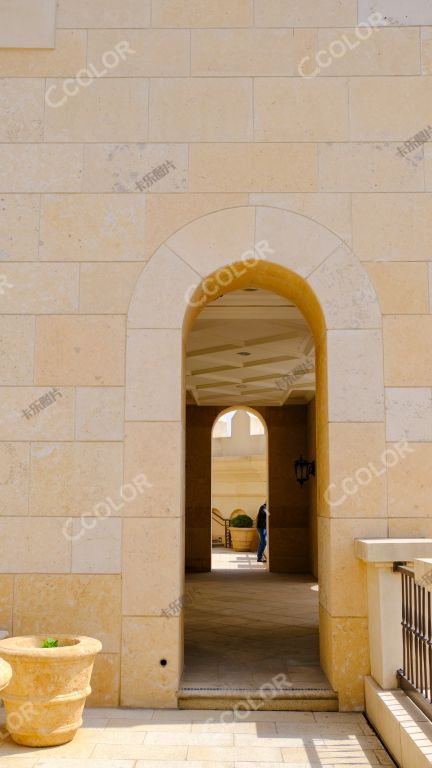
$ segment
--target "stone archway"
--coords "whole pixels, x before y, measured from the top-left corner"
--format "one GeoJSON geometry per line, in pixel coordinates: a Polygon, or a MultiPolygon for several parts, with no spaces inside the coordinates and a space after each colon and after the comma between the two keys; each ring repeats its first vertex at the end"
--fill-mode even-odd
{"type": "MultiPolygon", "coordinates": [[[[144,517],[133,524],[147,526],[153,563],[160,569],[160,591],[134,608],[134,618],[142,617],[141,632],[124,645],[140,668],[138,676],[131,676],[131,659],[124,654],[122,661],[122,704],[131,705],[176,706],[176,692],[182,664],[182,615],[164,616],[163,611],[183,594],[184,428],[184,341],[203,303],[211,299],[208,279],[230,291],[250,283],[287,297],[299,307],[309,323],[315,339],[317,362],[317,461],[320,468],[318,487],[321,664],[332,686],[339,693],[340,709],[358,709],[363,707],[363,676],[369,672],[365,575],[354,555],[353,539],[360,536],[383,537],[387,535],[386,485],[380,485],[370,508],[366,491],[347,497],[341,504],[339,488],[347,470],[364,465],[365,452],[385,449],[383,355],[380,306],[368,276],[349,247],[332,232],[305,216],[274,208],[250,206],[224,210],[203,216],[175,233],[156,252],[141,273],[129,308],[128,325],[126,400],[126,456],[136,449],[147,466],[142,468],[154,482],[144,517]],[[245,275],[243,254],[252,253],[258,243],[267,243],[269,256],[251,261],[245,275]],[[164,659],[158,660],[159,646],[166,649],[164,659]]],[[[124,604],[123,635],[128,633],[129,606],[124,604]]]]}

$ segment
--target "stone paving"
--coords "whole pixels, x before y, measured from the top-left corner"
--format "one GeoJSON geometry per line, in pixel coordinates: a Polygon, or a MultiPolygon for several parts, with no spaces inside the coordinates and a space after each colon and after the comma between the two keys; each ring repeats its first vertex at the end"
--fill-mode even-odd
{"type": "Polygon", "coordinates": [[[186,582],[186,592],[190,597],[185,608],[185,666],[182,682],[183,686],[202,688],[210,685],[225,689],[258,687],[271,681],[274,675],[285,674],[289,689],[331,689],[320,667],[319,655],[318,584],[312,576],[269,573],[263,565],[257,563],[255,553],[240,553],[222,549],[213,551],[212,573],[188,574],[186,582]]]}
{"type": "Polygon", "coordinates": [[[16,746],[9,738],[3,739],[0,745],[0,768],[183,768],[284,768],[371,766],[394,766],[391,760],[362,714],[290,712],[233,712],[186,710],[155,710],[89,709],[85,711],[84,725],[72,742],[61,747],[34,749],[16,746]]]}
{"type": "MultiPolygon", "coordinates": [[[[47,749],[30,749],[17,746],[4,733],[0,743],[0,768],[166,768],[282,768],[391,766],[395,765],[361,713],[263,711],[175,710],[85,709],[83,727],[69,745],[47,749]]],[[[217,559],[213,573],[187,577],[191,596],[196,585],[202,590],[186,610],[186,679],[196,685],[201,681],[216,681],[225,686],[246,682],[258,684],[284,669],[294,686],[328,686],[318,664],[318,627],[316,582],[307,577],[287,577],[268,573],[244,555],[222,552],[217,559]],[[241,649],[242,662],[237,656],[241,649]]]]}

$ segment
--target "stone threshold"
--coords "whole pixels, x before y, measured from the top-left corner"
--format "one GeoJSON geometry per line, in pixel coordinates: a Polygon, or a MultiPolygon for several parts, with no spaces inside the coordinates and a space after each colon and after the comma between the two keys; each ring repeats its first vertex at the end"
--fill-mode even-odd
{"type": "Polygon", "coordinates": [[[230,710],[235,708],[240,711],[339,711],[337,693],[332,690],[319,688],[299,688],[281,689],[274,695],[266,699],[259,688],[198,687],[182,686],[178,692],[178,703],[179,709],[203,709],[230,710]]]}

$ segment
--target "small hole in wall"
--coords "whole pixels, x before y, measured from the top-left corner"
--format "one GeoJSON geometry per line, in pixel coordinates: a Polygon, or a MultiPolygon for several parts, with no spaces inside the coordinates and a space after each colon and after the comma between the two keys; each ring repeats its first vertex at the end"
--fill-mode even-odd
{"type": "Polygon", "coordinates": [[[165,667],[167,664],[168,663],[166,659],[161,659],[160,661],[160,665],[163,667],[165,667]]]}

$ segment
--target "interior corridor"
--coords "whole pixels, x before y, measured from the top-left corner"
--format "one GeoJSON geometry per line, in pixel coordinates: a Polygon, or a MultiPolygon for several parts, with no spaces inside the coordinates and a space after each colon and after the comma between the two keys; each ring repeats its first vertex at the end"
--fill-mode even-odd
{"type": "Polygon", "coordinates": [[[318,599],[317,582],[309,576],[268,573],[264,565],[257,565],[255,553],[239,553],[231,550],[213,549],[213,569],[211,573],[189,574],[186,579],[185,622],[185,664],[182,686],[182,691],[227,690],[256,691],[262,684],[271,683],[273,677],[282,673],[286,676],[286,690],[327,691],[331,690],[319,664],[318,599]]]}

